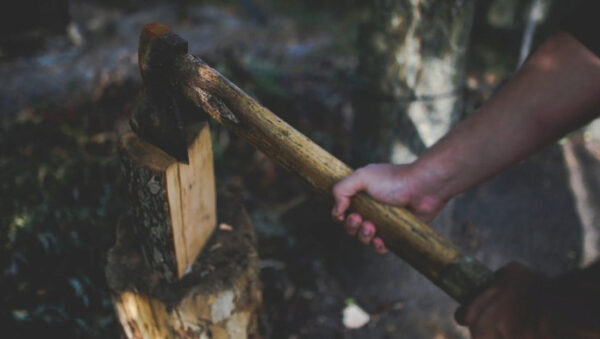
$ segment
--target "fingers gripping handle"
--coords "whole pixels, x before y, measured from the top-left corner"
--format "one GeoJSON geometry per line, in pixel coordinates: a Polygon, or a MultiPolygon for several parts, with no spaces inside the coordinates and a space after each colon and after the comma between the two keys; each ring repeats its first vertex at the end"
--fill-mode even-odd
{"type": "Polygon", "coordinates": [[[483,289],[488,285],[493,276],[493,272],[477,260],[463,254],[460,249],[436,232],[406,209],[391,206],[379,203],[369,196],[363,193],[358,193],[353,199],[351,208],[377,225],[378,235],[383,238],[388,248],[422,273],[454,299],[461,304],[467,303],[483,289]]]}

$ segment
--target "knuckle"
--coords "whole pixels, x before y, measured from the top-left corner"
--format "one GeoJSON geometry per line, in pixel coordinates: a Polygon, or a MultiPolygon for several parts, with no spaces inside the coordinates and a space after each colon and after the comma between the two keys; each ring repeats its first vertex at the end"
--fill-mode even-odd
{"type": "Polygon", "coordinates": [[[375,233],[376,227],[374,223],[370,221],[366,220],[368,221],[364,221],[364,227],[366,227],[370,232],[371,233],[375,233]]]}
{"type": "Polygon", "coordinates": [[[361,222],[362,219],[360,215],[356,213],[351,213],[348,217],[352,222],[357,224],[361,222]]]}
{"type": "Polygon", "coordinates": [[[424,200],[419,203],[418,208],[423,214],[430,214],[434,213],[437,209],[435,202],[428,200],[424,200]]]}

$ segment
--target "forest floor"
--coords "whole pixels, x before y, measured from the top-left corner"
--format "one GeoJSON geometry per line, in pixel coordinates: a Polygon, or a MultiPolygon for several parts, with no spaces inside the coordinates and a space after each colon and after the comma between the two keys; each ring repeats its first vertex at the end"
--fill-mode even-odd
{"type": "MultiPolygon", "coordinates": [[[[13,337],[33,337],[42,333],[60,337],[117,337],[118,329],[104,278],[106,252],[114,242],[116,222],[128,210],[115,147],[118,137],[127,127],[127,115],[139,87],[136,60],[137,37],[144,22],[163,21],[189,42],[191,52],[197,54],[289,123],[344,160],[351,152],[353,72],[357,62],[352,46],[356,34],[342,23],[330,28],[331,14],[306,12],[270,14],[267,23],[232,8],[188,7],[185,11],[168,5],[124,14],[122,10],[81,4],[72,9],[84,41],[78,47],[64,38],[56,38],[39,54],[0,62],[0,76],[4,82],[0,95],[1,126],[0,145],[0,304],[0,327],[13,337]]],[[[330,203],[313,195],[297,180],[242,141],[213,124],[217,188],[237,195],[251,214],[258,235],[265,308],[264,332],[268,338],[465,338],[466,332],[451,321],[455,303],[393,255],[377,256],[347,236],[329,220],[330,203]],[[344,328],[340,314],[348,302],[355,302],[371,314],[371,321],[358,331],[344,328]]],[[[454,199],[432,226],[491,267],[497,268],[511,260],[518,260],[548,274],[556,274],[578,266],[585,258],[597,255],[600,193],[600,134],[593,126],[559,142],[485,184],[454,199]]],[[[470,74],[480,84],[495,76],[489,84],[470,88],[469,97],[486,97],[504,75],[470,74]]]]}

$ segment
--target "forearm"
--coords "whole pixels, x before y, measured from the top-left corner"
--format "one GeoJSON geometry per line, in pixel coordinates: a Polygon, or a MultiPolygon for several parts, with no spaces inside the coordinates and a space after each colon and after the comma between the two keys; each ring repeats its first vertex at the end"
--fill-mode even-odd
{"type": "Polygon", "coordinates": [[[600,104],[600,59],[568,34],[560,33],[548,40],[510,81],[479,110],[460,124],[423,155],[415,164],[415,168],[428,173],[428,178],[435,177],[438,198],[446,200],[482,182],[563,135],[591,120],[597,115],[600,104]]]}

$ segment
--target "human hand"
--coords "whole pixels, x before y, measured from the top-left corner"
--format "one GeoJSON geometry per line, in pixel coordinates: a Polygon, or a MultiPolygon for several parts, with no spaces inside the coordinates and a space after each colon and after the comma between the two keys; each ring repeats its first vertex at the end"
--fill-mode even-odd
{"type": "Polygon", "coordinates": [[[600,261],[594,265],[582,270],[574,270],[565,274],[549,279],[536,274],[518,263],[511,263],[497,272],[494,284],[483,292],[467,306],[458,308],[455,317],[458,323],[469,327],[473,339],[486,339],[490,338],[503,339],[600,339],[600,302],[599,285],[600,279],[600,261]]]}
{"type": "Polygon", "coordinates": [[[549,339],[556,338],[551,328],[549,320],[544,314],[542,304],[543,278],[535,274],[525,267],[517,263],[511,263],[497,272],[494,284],[479,295],[467,306],[459,307],[455,315],[456,320],[460,325],[468,326],[472,339],[549,339]]]}
{"type": "Polygon", "coordinates": [[[425,170],[418,169],[413,165],[371,164],[357,170],[336,184],[333,189],[335,204],[332,211],[332,217],[336,222],[343,223],[348,234],[355,236],[363,243],[371,246],[377,253],[382,254],[387,252],[383,240],[376,236],[376,226],[370,220],[364,220],[362,216],[356,213],[351,213],[346,216],[346,212],[350,205],[351,198],[359,191],[364,191],[375,199],[383,203],[407,208],[421,219],[427,222],[433,219],[441,210],[445,204],[444,200],[436,196],[437,189],[437,181],[433,174],[425,170]]]}

